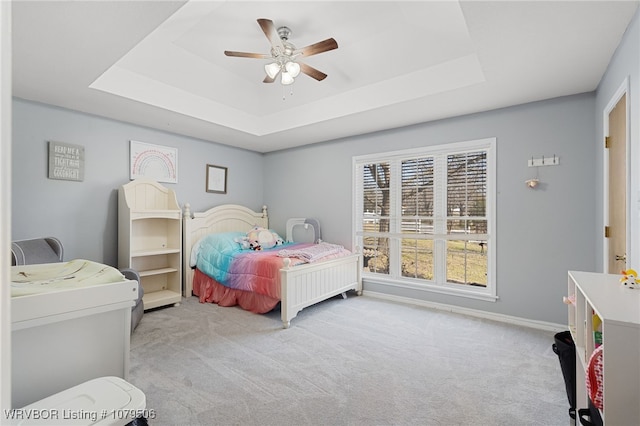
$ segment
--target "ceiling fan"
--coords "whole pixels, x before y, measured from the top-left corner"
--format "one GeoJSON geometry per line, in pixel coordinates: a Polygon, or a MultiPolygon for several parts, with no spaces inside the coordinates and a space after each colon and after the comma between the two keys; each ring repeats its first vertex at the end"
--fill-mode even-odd
{"type": "Polygon", "coordinates": [[[271,61],[265,65],[265,71],[267,75],[263,81],[265,83],[273,83],[279,73],[281,76],[281,84],[288,85],[293,83],[295,78],[301,72],[319,81],[321,81],[327,77],[326,74],[304,63],[296,61],[298,57],[307,57],[328,51],[339,48],[337,42],[332,38],[327,39],[302,48],[298,49],[288,41],[291,31],[288,27],[282,26],[276,29],[274,23],[268,19],[256,19],[271,44],[271,49],[270,54],[250,53],[246,52],[228,51],[224,52],[226,56],[263,59],[267,59],[271,61]]]}

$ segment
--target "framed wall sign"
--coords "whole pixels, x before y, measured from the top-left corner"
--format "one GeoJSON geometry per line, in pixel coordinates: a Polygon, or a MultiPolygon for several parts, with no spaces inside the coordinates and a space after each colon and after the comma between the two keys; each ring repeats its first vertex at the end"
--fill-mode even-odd
{"type": "Polygon", "coordinates": [[[159,182],[173,183],[177,183],[177,161],[178,153],[177,148],[168,147],[130,140],[130,179],[135,179],[141,177],[145,177],[154,179],[159,182]]]}
{"type": "Polygon", "coordinates": [[[49,157],[48,178],[51,179],[77,181],[84,181],[84,168],[85,154],[83,146],[53,141],[49,141],[49,157]]]}
{"type": "Polygon", "coordinates": [[[227,168],[219,166],[207,164],[206,169],[206,192],[213,193],[226,194],[227,190],[227,168]]]}

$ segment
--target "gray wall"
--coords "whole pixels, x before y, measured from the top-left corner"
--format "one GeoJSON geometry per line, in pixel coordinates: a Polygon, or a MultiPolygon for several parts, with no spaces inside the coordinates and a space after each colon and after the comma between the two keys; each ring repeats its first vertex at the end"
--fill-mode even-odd
{"type": "Polygon", "coordinates": [[[350,138],[334,142],[267,154],[265,158],[265,201],[270,207],[272,228],[283,228],[287,217],[315,216],[320,219],[324,240],[352,246],[352,156],[490,137],[497,137],[497,291],[500,299],[495,303],[387,286],[365,282],[365,289],[536,320],[565,323],[567,313],[561,298],[567,294],[567,270],[594,270],[596,259],[594,192],[596,186],[594,140],[595,128],[594,119],[595,95],[591,93],[561,98],[350,138]],[[540,190],[527,189],[524,181],[536,176],[536,170],[527,166],[528,159],[555,155],[560,156],[560,166],[539,167],[540,190]]]}
{"type": "Polygon", "coordinates": [[[134,140],[178,148],[178,184],[163,184],[175,190],[181,206],[188,201],[192,206],[192,210],[201,211],[218,204],[231,203],[242,204],[257,210],[263,205],[263,158],[260,154],[186,137],[14,98],[13,107],[12,179],[12,240],[53,235],[61,239],[65,248],[65,259],[82,258],[117,266],[117,187],[129,181],[129,141],[134,140]],[[85,179],[81,182],[48,179],[48,140],[85,146],[85,179]],[[229,167],[227,194],[212,194],[205,191],[206,163],[229,167]]]}
{"type": "Polygon", "coordinates": [[[178,184],[166,186],[175,188],[181,205],[189,201],[197,211],[222,203],[240,203],[258,210],[263,203],[269,206],[272,227],[283,234],[288,217],[316,216],[321,220],[324,239],[350,247],[352,239],[352,181],[351,158],[356,155],[488,137],[497,137],[498,186],[497,209],[497,281],[499,301],[492,303],[365,283],[365,289],[539,320],[561,323],[566,322],[566,312],[561,300],[566,293],[566,269],[594,270],[597,241],[593,232],[596,220],[593,188],[597,186],[594,174],[594,94],[585,94],[366,135],[338,141],[263,155],[45,105],[14,99],[14,132],[13,153],[12,231],[14,239],[51,235],[60,236],[66,247],[66,259],[85,258],[116,266],[117,255],[117,187],[129,181],[129,139],[178,147],[178,184]],[[84,145],[86,158],[85,179],[82,183],[47,179],[47,144],[49,140],[84,145]],[[205,163],[221,164],[230,168],[228,195],[209,194],[204,191],[205,163]],[[528,158],[554,154],[560,156],[561,166],[540,168],[541,190],[530,191],[523,182],[535,175],[535,170],[526,166],[528,158]],[[264,175],[265,187],[259,177],[264,175]]]}

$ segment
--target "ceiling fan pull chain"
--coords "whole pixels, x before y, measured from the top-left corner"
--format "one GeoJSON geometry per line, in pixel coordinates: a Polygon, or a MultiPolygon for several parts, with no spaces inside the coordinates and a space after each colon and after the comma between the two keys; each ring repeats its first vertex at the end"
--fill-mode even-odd
{"type": "MultiPolygon", "coordinates": [[[[285,91],[287,86],[284,86],[283,84],[282,89],[283,94],[282,97],[283,101],[287,100],[286,99],[286,95],[285,91]]],[[[291,87],[290,96],[293,96],[294,92],[292,84],[290,87],[289,85],[290,89],[291,87]]]]}

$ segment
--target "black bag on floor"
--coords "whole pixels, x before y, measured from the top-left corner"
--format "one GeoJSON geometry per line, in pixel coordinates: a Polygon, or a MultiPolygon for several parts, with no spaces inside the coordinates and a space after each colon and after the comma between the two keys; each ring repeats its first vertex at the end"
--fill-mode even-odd
{"type": "Polygon", "coordinates": [[[598,409],[592,402],[593,401],[589,400],[588,408],[579,409],[578,414],[581,425],[586,426],[603,426],[602,418],[598,409]]]}
{"type": "Polygon", "coordinates": [[[564,331],[555,334],[554,339],[553,350],[558,356],[565,384],[568,400],[570,406],[569,410],[569,414],[572,419],[576,418],[575,412],[576,404],[576,380],[575,375],[576,367],[575,344],[571,336],[570,331],[564,331]]]}
{"type": "Polygon", "coordinates": [[[142,417],[137,417],[131,422],[126,424],[128,425],[125,426],[148,426],[148,422],[146,418],[142,417]]]}

